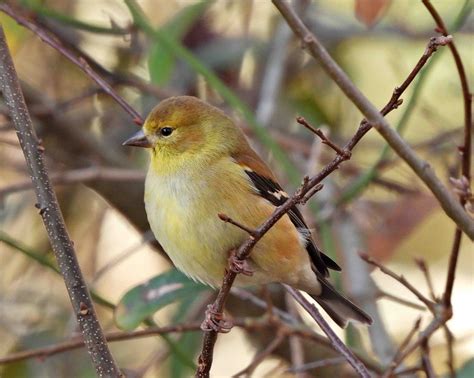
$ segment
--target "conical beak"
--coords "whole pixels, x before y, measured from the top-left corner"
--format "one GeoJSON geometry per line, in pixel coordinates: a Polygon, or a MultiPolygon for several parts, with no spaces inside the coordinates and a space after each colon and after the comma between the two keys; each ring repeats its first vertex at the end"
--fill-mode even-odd
{"type": "Polygon", "coordinates": [[[149,148],[153,147],[152,146],[152,145],[145,135],[142,130],[140,130],[131,137],[125,141],[122,145],[149,148]]]}

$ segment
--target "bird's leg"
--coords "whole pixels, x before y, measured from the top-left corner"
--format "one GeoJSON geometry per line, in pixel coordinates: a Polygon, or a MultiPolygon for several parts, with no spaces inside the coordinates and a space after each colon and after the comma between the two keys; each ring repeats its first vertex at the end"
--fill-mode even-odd
{"type": "Polygon", "coordinates": [[[228,261],[229,267],[228,269],[233,272],[237,274],[242,274],[246,276],[251,276],[253,275],[253,271],[250,266],[250,265],[246,259],[244,260],[238,259],[236,255],[237,251],[236,249],[232,249],[230,252],[228,261]]]}
{"type": "Polygon", "coordinates": [[[225,319],[223,313],[218,311],[215,307],[215,304],[211,304],[207,306],[205,314],[205,318],[200,327],[204,331],[208,332],[213,331],[220,333],[229,333],[233,325],[231,321],[225,319]]]}

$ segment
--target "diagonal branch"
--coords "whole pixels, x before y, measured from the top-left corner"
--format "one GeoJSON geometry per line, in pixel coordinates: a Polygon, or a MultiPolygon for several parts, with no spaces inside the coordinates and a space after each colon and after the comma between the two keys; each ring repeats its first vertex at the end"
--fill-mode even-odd
{"type": "MultiPolygon", "coordinates": [[[[366,118],[370,125],[369,129],[373,127],[384,137],[394,151],[405,161],[432,192],[445,212],[458,226],[465,233],[474,241],[474,220],[469,216],[461,205],[455,200],[446,187],[442,184],[429,164],[419,158],[413,150],[386,121],[383,116],[358,88],[354,85],[346,74],[332,58],[316,37],[306,26],[286,1],[282,0],[273,0],[273,2],[294,32],[301,40],[308,53],[318,60],[322,67],[349,99],[353,102],[366,118]]],[[[451,40],[446,39],[440,44],[447,43],[451,40]]]]}
{"type": "MultiPolygon", "coordinates": [[[[461,155],[461,174],[467,183],[466,193],[470,193],[469,187],[471,179],[472,139],[472,95],[469,88],[467,77],[460,55],[454,42],[450,42],[448,46],[453,56],[460,79],[462,91],[464,107],[464,138],[463,145],[458,148],[461,155]]],[[[451,250],[447,276],[443,298],[443,302],[445,306],[451,306],[451,299],[454,283],[457,264],[462,236],[461,229],[458,227],[455,232],[452,248],[451,250]]],[[[447,29],[443,20],[429,0],[421,0],[436,22],[438,31],[443,35],[448,35],[447,29]]],[[[464,207],[468,200],[468,196],[460,195],[460,204],[464,207]]]]}
{"type": "Polygon", "coordinates": [[[83,57],[77,55],[63,44],[62,42],[53,35],[18,12],[13,7],[8,4],[0,4],[0,11],[1,11],[7,14],[17,22],[28,29],[37,34],[40,39],[58,51],[70,61],[77,66],[102,88],[104,92],[111,96],[133,119],[136,124],[141,125],[143,124],[143,120],[139,113],[122,97],[112,88],[112,86],[97,73],[93,69],[83,57]]]}
{"type": "Polygon", "coordinates": [[[309,303],[298,291],[287,285],[283,285],[285,288],[293,297],[312,317],[317,323],[326,335],[335,349],[342,355],[361,377],[369,378],[370,374],[365,366],[343,342],[338,337],[334,331],[330,327],[328,323],[324,319],[314,304],[309,303]]]}
{"type": "MultiPolygon", "coordinates": [[[[345,151],[344,154],[339,154],[316,175],[310,179],[306,177],[303,181],[303,183],[293,196],[282,205],[275,210],[271,217],[258,228],[252,231],[251,235],[244,244],[241,245],[237,253],[237,259],[243,261],[250,255],[252,249],[255,245],[272,226],[295,205],[307,201],[309,197],[308,194],[315,194],[317,188],[321,181],[338,168],[340,164],[350,158],[350,153],[364,136],[371,128],[371,124],[364,119],[353,136],[340,150],[345,151]]],[[[424,65],[430,56],[435,52],[438,45],[446,42],[446,39],[431,39],[426,50],[421,58],[402,85],[395,90],[391,98],[381,111],[384,115],[397,108],[401,103],[400,97],[424,65]]],[[[217,339],[217,331],[207,331],[204,336],[202,351],[199,357],[199,365],[195,376],[202,377],[208,377],[212,364],[214,346],[217,339]]],[[[213,306],[213,310],[218,314],[222,314],[229,293],[235,279],[237,273],[228,270],[224,277],[223,282],[213,306]]]]}
{"type": "Polygon", "coordinates": [[[0,87],[20,142],[35,190],[38,203],[36,204],[45,226],[71,301],[73,309],[96,371],[99,376],[118,377],[122,375],[110,352],[95,312],[90,295],[80,269],[72,242],[69,237],[61,212],[44,163],[43,156],[44,149],[36,136],[24,99],[2,27],[0,25],[0,87]]]}

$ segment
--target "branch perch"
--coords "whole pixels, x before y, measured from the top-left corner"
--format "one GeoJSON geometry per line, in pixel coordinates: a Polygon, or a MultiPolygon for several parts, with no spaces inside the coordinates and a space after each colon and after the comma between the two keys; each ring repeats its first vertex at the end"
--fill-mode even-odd
{"type": "MultiPolygon", "coordinates": [[[[383,116],[358,88],[354,85],[346,74],[332,58],[312,32],[307,28],[299,17],[285,0],[272,0],[293,31],[301,40],[308,53],[318,61],[326,72],[361,112],[366,118],[371,127],[375,128],[384,138],[395,152],[405,161],[432,192],[445,212],[470,239],[474,240],[474,221],[443,185],[427,162],[420,159],[413,150],[388,123],[383,116]]],[[[437,45],[450,43],[450,37],[444,37],[441,41],[438,36],[437,45]]]]}
{"type": "Polygon", "coordinates": [[[85,343],[97,374],[102,377],[118,377],[122,375],[111,354],[94,309],[90,295],[80,269],[71,239],[70,239],[53,189],[43,160],[44,149],[36,135],[24,99],[2,27],[0,25],[0,87],[17,134],[30,174],[38,201],[36,205],[42,218],[46,229],[70,298],[76,318],[84,338],[85,343]]]}

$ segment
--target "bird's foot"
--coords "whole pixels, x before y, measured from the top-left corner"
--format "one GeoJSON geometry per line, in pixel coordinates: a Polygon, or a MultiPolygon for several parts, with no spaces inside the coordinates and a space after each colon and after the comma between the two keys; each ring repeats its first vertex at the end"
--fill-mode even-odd
{"type": "Polygon", "coordinates": [[[241,260],[237,258],[236,254],[236,250],[232,250],[229,257],[229,270],[237,274],[242,274],[246,276],[252,276],[254,272],[251,268],[250,265],[247,260],[241,260]]]}
{"type": "Polygon", "coordinates": [[[213,303],[207,306],[205,314],[205,318],[200,327],[204,332],[214,331],[220,333],[226,333],[230,332],[231,328],[233,327],[233,323],[229,320],[225,319],[223,313],[218,311],[215,307],[213,303]]]}

